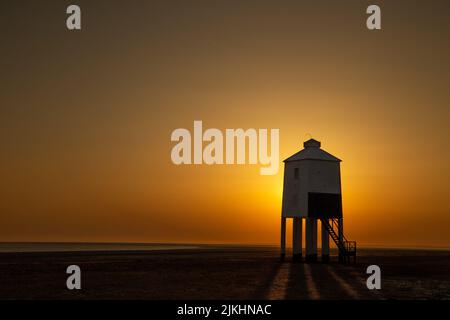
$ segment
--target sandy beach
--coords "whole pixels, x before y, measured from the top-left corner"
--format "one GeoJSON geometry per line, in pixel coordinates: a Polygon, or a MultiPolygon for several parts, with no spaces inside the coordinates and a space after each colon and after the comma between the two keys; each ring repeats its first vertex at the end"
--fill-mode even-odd
{"type": "Polygon", "coordinates": [[[450,299],[450,252],[444,251],[369,249],[361,249],[357,263],[349,265],[315,263],[311,264],[293,263],[288,259],[283,263],[279,261],[278,249],[274,247],[223,247],[199,248],[197,249],[142,251],[136,251],[5,253],[0,254],[0,299],[7,299],[450,299]],[[380,265],[382,272],[382,290],[369,291],[365,285],[366,267],[371,264],[380,265]],[[72,264],[79,265],[82,271],[82,290],[66,290],[66,267],[72,264]]]}

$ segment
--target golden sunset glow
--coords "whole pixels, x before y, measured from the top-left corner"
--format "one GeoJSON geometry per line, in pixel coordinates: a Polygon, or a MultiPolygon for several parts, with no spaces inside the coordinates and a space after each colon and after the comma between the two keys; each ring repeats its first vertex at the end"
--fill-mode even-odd
{"type": "Polygon", "coordinates": [[[300,150],[310,135],[322,143],[322,148],[341,159],[345,234],[362,245],[450,247],[450,189],[445,185],[449,182],[450,54],[448,12],[436,10],[432,14],[418,6],[405,13],[401,3],[386,3],[382,31],[371,33],[364,26],[365,1],[328,2],[314,6],[295,1],[279,6],[276,1],[197,1],[193,4],[182,1],[143,2],[118,9],[104,1],[79,1],[86,13],[86,26],[80,33],[69,33],[51,19],[34,19],[32,27],[26,17],[63,13],[64,4],[22,8],[18,3],[7,21],[14,32],[6,35],[3,41],[8,44],[2,60],[9,62],[0,77],[3,89],[1,106],[2,149],[1,166],[0,241],[44,241],[232,243],[277,244],[279,240],[283,170],[282,160],[300,150]],[[178,127],[193,131],[193,120],[202,120],[204,128],[280,128],[280,167],[277,175],[263,176],[259,174],[260,165],[174,165],[171,161],[171,132],[178,127]]]}

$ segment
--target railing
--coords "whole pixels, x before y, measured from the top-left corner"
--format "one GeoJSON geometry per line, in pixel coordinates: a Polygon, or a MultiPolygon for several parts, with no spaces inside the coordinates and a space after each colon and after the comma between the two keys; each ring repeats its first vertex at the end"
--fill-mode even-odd
{"type": "Polygon", "coordinates": [[[343,253],[344,257],[344,261],[348,261],[352,255],[354,258],[355,263],[356,261],[356,241],[348,241],[345,237],[343,233],[339,233],[339,225],[337,219],[331,219],[331,225],[328,220],[322,220],[322,223],[325,223],[331,237],[332,237],[339,249],[343,253]],[[338,231],[337,233],[335,230],[335,226],[338,231]]]}
{"type": "Polygon", "coordinates": [[[349,253],[356,253],[356,241],[348,241],[344,242],[346,243],[346,248],[349,253]]]}

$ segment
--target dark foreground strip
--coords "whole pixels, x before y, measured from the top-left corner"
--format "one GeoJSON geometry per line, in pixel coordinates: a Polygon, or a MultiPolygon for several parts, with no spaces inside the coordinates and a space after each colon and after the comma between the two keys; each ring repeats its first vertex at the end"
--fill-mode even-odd
{"type": "Polygon", "coordinates": [[[296,319],[307,318],[315,315],[321,318],[328,317],[334,317],[346,319],[366,319],[387,318],[399,314],[403,320],[411,316],[429,318],[434,315],[444,314],[450,309],[450,301],[396,301],[392,300],[376,301],[292,301],[245,300],[233,301],[228,300],[222,301],[189,300],[183,301],[106,301],[0,301],[0,307],[4,315],[10,314],[14,318],[25,316],[34,318],[75,319],[106,319],[110,318],[117,319],[296,319]]]}

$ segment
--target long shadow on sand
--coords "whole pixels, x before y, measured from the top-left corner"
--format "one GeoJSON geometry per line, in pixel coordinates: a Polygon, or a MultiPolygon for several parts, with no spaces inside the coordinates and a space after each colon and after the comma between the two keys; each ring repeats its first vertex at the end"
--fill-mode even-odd
{"type": "Polygon", "coordinates": [[[285,295],[284,299],[309,299],[308,289],[306,280],[305,267],[304,263],[294,263],[288,262],[291,264],[290,269],[289,278],[287,284],[285,295]]]}
{"type": "Polygon", "coordinates": [[[275,261],[270,269],[270,270],[267,277],[256,290],[254,294],[256,300],[257,299],[265,299],[270,296],[272,291],[273,291],[273,285],[278,274],[279,274],[282,264],[283,263],[279,262],[278,263],[275,261]]]}

